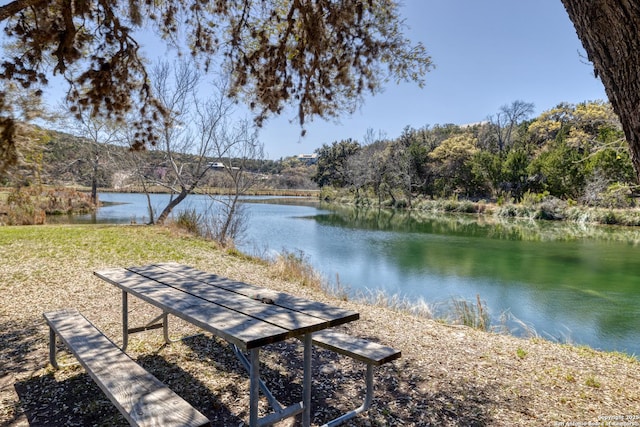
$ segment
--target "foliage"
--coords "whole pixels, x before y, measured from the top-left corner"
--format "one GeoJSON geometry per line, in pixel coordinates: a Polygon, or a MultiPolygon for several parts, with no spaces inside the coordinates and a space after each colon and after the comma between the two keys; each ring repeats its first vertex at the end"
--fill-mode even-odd
{"type": "MultiPolygon", "coordinates": [[[[499,215],[550,218],[559,216],[553,202],[538,200],[536,209],[514,209],[510,202],[520,202],[527,196],[526,204],[531,205],[533,193],[563,200],[575,200],[593,207],[633,207],[637,183],[629,151],[622,136],[620,125],[609,104],[599,101],[586,102],[575,105],[563,103],[527,121],[531,105],[520,101],[502,108],[499,114],[490,121],[467,126],[439,125],[417,129],[406,128],[397,139],[381,140],[361,147],[353,154],[343,150],[336,154],[338,143],[319,150],[319,173],[324,178],[316,180],[321,187],[328,185],[350,189],[360,204],[372,193],[377,196],[379,206],[413,207],[415,198],[423,196],[448,200],[459,197],[475,200],[490,200],[504,206],[499,215]],[[345,163],[348,170],[344,179],[345,163]],[[499,124],[501,134],[496,133],[499,124]]],[[[453,202],[446,209],[459,210],[453,202]]]]}
{"type": "Polygon", "coordinates": [[[285,251],[277,256],[270,264],[271,271],[278,277],[288,281],[294,282],[306,287],[310,287],[320,289],[324,286],[324,282],[318,273],[312,267],[304,253],[300,251],[296,252],[289,252],[285,251]]]}
{"type": "Polygon", "coordinates": [[[550,146],[531,162],[528,168],[529,175],[542,177],[538,184],[545,190],[549,191],[552,195],[563,198],[579,196],[581,188],[584,184],[584,169],[580,162],[580,153],[563,142],[548,144],[550,146]]]}
{"type": "Polygon", "coordinates": [[[439,177],[436,187],[436,191],[442,195],[453,194],[468,194],[468,183],[472,182],[472,167],[470,161],[478,151],[477,144],[477,140],[473,135],[467,134],[459,134],[446,139],[429,154],[429,158],[437,164],[436,173],[439,177]]]}
{"type": "Polygon", "coordinates": [[[177,216],[173,222],[175,226],[184,230],[194,235],[200,236],[202,234],[201,229],[202,215],[194,208],[190,209],[187,209],[179,212],[177,216]]]}
{"type": "Polygon", "coordinates": [[[26,191],[21,191],[21,189],[16,189],[14,192],[10,193],[7,199],[7,206],[6,225],[35,225],[44,224],[46,216],[44,210],[38,207],[30,194],[26,191]]]}
{"type": "Polygon", "coordinates": [[[312,179],[321,187],[328,185],[339,186],[345,186],[348,182],[348,178],[347,159],[357,153],[361,145],[357,142],[349,139],[347,140],[337,141],[333,142],[331,146],[325,144],[320,148],[315,150],[319,157],[316,174],[312,179]]]}
{"type": "Polygon", "coordinates": [[[490,326],[490,315],[485,309],[479,295],[478,294],[475,303],[462,299],[455,298],[451,301],[452,305],[452,314],[454,317],[454,321],[466,326],[485,331],[489,330],[490,326]]]}
{"type": "Polygon", "coordinates": [[[85,213],[94,210],[96,206],[91,200],[90,196],[85,193],[80,192],[70,188],[51,188],[31,187],[19,187],[12,190],[8,195],[6,199],[6,218],[4,221],[0,216],[0,225],[3,221],[8,225],[35,225],[44,224],[46,220],[46,215],[66,214],[75,213],[85,213]]]}
{"type": "MultiPolygon", "coordinates": [[[[0,70],[0,79],[8,84],[15,83],[39,97],[51,74],[61,75],[71,85],[66,99],[73,107],[90,109],[93,115],[102,115],[121,123],[127,123],[127,114],[135,110],[138,116],[127,124],[135,129],[134,146],[138,148],[158,142],[158,135],[153,131],[152,124],[171,117],[159,102],[149,82],[147,68],[136,38],[142,29],[158,34],[164,42],[178,48],[179,52],[188,51],[206,70],[215,65],[232,72],[233,78],[228,94],[245,100],[255,112],[258,125],[270,114],[280,113],[285,104],[295,104],[301,125],[311,116],[334,117],[345,111],[354,111],[366,92],[377,93],[388,78],[421,82],[432,62],[421,44],[412,45],[403,35],[397,2],[388,0],[325,2],[302,2],[293,0],[272,2],[254,0],[202,2],[194,0],[178,0],[155,2],[109,0],[73,2],[62,0],[15,0],[0,7],[0,18],[8,44],[0,70]]],[[[14,138],[14,122],[5,90],[0,95],[0,129],[2,133],[0,153],[10,161],[14,138]]]]}

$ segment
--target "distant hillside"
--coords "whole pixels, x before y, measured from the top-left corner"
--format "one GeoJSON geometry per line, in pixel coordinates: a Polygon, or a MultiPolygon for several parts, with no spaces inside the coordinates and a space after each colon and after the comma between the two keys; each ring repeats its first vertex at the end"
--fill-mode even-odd
{"type": "MultiPolygon", "coordinates": [[[[54,185],[91,186],[94,171],[94,162],[96,154],[96,147],[88,140],[64,133],[55,131],[49,131],[50,139],[44,147],[43,156],[43,164],[41,176],[43,183],[54,185]]],[[[121,158],[126,155],[128,148],[112,145],[103,145],[97,155],[106,159],[99,159],[99,166],[96,175],[99,187],[110,187],[112,182],[112,175],[117,166],[111,159],[115,156],[121,158]]]]}
{"type": "MultiPolygon", "coordinates": [[[[38,181],[44,184],[58,186],[90,187],[95,174],[98,187],[120,189],[139,184],[139,179],[135,177],[134,170],[142,170],[148,180],[159,183],[171,179],[165,153],[160,150],[152,149],[141,152],[131,152],[128,147],[109,144],[95,144],[87,139],[78,137],[62,132],[50,130],[39,130],[40,145],[24,156],[27,163],[14,170],[2,179],[8,185],[26,185],[38,181]]],[[[249,163],[249,172],[261,175],[261,185],[272,188],[285,188],[315,189],[316,185],[309,179],[315,170],[313,166],[304,165],[293,158],[285,161],[259,160],[249,163]]],[[[182,154],[177,157],[185,174],[189,172],[189,167],[197,162],[197,156],[182,154]]],[[[206,161],[212,163],[222,160],[217,158],[210,158],[206,161]]],[[[205,185],[215,185],[215,182],[205,182],[205,185]]]]}

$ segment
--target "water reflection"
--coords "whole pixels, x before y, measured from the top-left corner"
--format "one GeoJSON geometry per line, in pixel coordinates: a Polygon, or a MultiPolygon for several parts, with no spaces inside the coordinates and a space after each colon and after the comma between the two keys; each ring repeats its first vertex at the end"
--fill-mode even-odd
{"type": "MultiPolygon", "coordinates": [[[[315,221],[328,229],[335,228],[348,230],[356,236],[363,233],[366,237],[353,244],[343,240],[345,247],[337,252],[348,261],[341,264],[333,263],[333,268],[340,269],[343,282],[358,283],[364,278],[368,287],[382,288],[414,298],[422,297],[431,302],[444,300],[457,296],[473,301],[478,294],[487,302],[496,320],[505,311],[534,327],[540,335],[604,348],[636,353],[640,314],[638,246],[637,231],[619,228],[524,221],[486,222],[463,216],[431,216],[394,212],[339,209],[330,213],[314,216],[315,221]],[[362,263],[365,258],[369,271],[352,267],[362,263]]],[[[513,322],[506,327],[516,327],[518,323],[513,322]]]]}

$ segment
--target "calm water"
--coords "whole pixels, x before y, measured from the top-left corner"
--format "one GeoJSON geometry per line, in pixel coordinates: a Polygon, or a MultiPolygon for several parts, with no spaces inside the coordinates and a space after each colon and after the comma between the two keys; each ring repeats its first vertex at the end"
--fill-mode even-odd
{"type": "MultiPolygon", "coordinates": [[[[596,229],[598,238],[580,237],[584,227],[529,222],[518,225],[508,223],[488,224],[468,218],[452,217],[420,218],[407,214],[347,209],[330,210],[312,206],[263,203],[265,199],[250,199],[247,235],[237,246],[245,252],[266,256],[283,251],[302,252],[307,260],[330,281],[347,286],[353,291],[381,290],[413,300],[422,299],[436,307],[443,306],[454,297],[475,301],[478,294],[484,302],[497,325],[501,314],[506,313],[533,327],[540,336],[605,349],[640,355],[640,243],[610,238],[617,229],[600,227],[596,229]]],[[[74,222],[143,222],[148,220],[145,197],[138,194],[106,194],[100,196],[101,200],[125,203],[101,208],[96,215],[76,217],[74,222]]],[[[202,196],[190,196],[180,208],[206,209],[211,200],[202,196]]],[[[154,195],[152,205],[159,210],[168,199],[168,195],[154,195]]],[[[505,324],[517,334],[524,331],[513,319],[505,324]]],[[[632,230],[627,232],[631,238],[638,231],[632,230]]]]}

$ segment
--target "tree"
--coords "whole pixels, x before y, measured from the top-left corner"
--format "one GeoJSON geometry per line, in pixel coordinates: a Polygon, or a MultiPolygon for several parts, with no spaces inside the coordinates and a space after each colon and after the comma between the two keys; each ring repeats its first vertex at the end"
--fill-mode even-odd
{"type": "Polygon", "coordinates": [[[246,228],[246,213],[244,207],[239,198],[246,194],[256,183],[260,179],[260,175],[249,171],[250,163],[264,158],[264,145],[258,141],[256,129],[248,121],[243,120],[230,127],[226,122],[216,128],[216,132],[212,139],[213,151],[216,158],[222,160],[223,168],[216,173],[224,174],[223,183],[227,192],[226,196],[211,196],[213,201],[219,205],[219,210],[211,212],[207,224],[207,236],[226,246],[241,237],[246,228]]]}
{"type": "Polygon", "coordinates": [[[614,110],[619,117],[628,143],[637,179],[640,181],[640,115],[637,110],[640,103],[640,34],[640,6],[636,0],[561,0],[575,28],[589,59],[593,64],[596,77],[600,77],[614,110]]]}
{"type": "Polygon", "coordinates": [[[472,172],[471,160],[478,151],[477,144],[477,138],[468,132],[462,134],[454,135],[444,141],[429,154],[429,158],[437,164],[436,169],[438,185],[442,195],[449,194],[469,194],[471,188],[475,185],[472,172]]]}
{"type": "Polygon", "coordinates": [[[28,121],[34,119],[51,120],[54,116],[43,106],[39,97],[27,91],[15,82],[0,80],[0,172],[5,171],[8,176],[12,176],[17,180],[25,183],[31,180],[39,181],[38,173],[41,167],[42,147],[47,140],[43,130],[35,126],[28,125],[28,121]],[[2,118],[2,114],[15,115],[25,118],[24,122],[18,123],[2,118]],[[13,143],[9,145],[2,143],[9,133],[13,139],[13,143]]]}
{"type": "Polygon", "coordinates": [[[494,197],[498,196],[501,189],[501,184],[503,181],[502,168],[503,170],[502,160],[500,155],[491,151],[485,150],[480,150],[474,154],[470,160],[473,174],[477,181],[494,197]]]}
{"type": "Polygon", "coordinates": [[[532,161],[528,167],[529,171],[529,175],[541,177],[542,189],[549,192],[553,196],[561,198],[578,198],[581,194],[583,190],[585,180],[584,171],[581,160],[582,159],[578,151],[572,148],[564,141],[550,143],[542,153],[532,161]]]}
{"type": "MultiPolygon", "coordinates": [[[[431,67],[431,60],[421,43],[413,45],[403,35],[397,0],[346,0],[338,2],[286,0],[270,2],[255,0],[218,0],[210,2],[195,0],[171,0],[156,2],[137,0],[14,0],[0,7],[0,23],[4,28],[6,43],[0,69],[0,80],[16,83],[40,96],[52,74],[61,76],[70,84],[66,100],[73,105],[89,108],[92,113],[124,122],[129,112],[136,111],[140,117],[128,126],[136,127],[134,146],[138,148],[159,142],[151,124],[167,116],[167,112],[154,96],[136,33],[145,30],[156,31],[166,43],[188,51],[207,70],[214,66],[231,72],[232,78],[229,95],[246,101],[255,112],[256,123],[261,124],[269,115],[280,113],[286,104],[296,105],[301,126],[312,116],[335,117],[345,112],[353,112],[361,102],[365,93],[377,93],[388,79],[415,81],[422,84],[424,75],[431,67]]],[[[7,111],[7,96],[3,90],[0,94],[0,153],[10,161],[15,133],[15,117],[7,111]]]]}
{"type": "Polygon", "coordinates": [[[397,206],[398,202],[394,193],[399,190],[401,195],[406,198],[402,201],[411,207],[411,159],[405,141],[399,140],[387,143],[380,159],[382,170],[382,186],[387,192],[393,206],[397,206]]]}
{"type": "Polygon", "coordinates": [[[168,187],[175,194],[156,219],[157,223],[162,224],[176,207],[190,194],[195,190],[209,169],[207,156],[211,147],[209,133],[230,113],[231,105],[221,92],[217,93],[205,102],[197,98],[198,88],[201,79],[200,75],[191,63],[185,61],[172,65],[167,62],[157,63],[152,72],[152,84],[162,106],[167,112],[166,118],[156,131],[160,135],[157,149],[162,151],[171,182],[158,182],[168,187]],[[207,117],[203,118],[196,108],[203,102],[203,108],[207,113],[207,117]],[[195,157],[184,157],[185,153],[194,153],[195,157]],[[189,124],[195,124],[195,128],[189,124]]]}
{"type": "Polygon", "coordinates": [[[348,161],[349,157],[357,153],[361,147],[358,142],[349,139],[338,142],[334,141],[331,146],[324,144],[321,148],[314,150],[318,155],[318,159],[316,175],[312,179],[321,187],[328,185],[343,187],[349,182],[349,169],[348,161]]]}
{"type": "MultiPolygon", "coordinates": [[[[86,138],[90,143],[88,151],[85,155],[92,166],[91,175],[91,201],[95,206],[97,203],[97,190],[98,184],[101,154],[109,155],[107,151],[110,144],[116,142],[117,135],[117,131],[113,123],[100,117],[92,116],[84,109],[74,109],[75,113],[71,115],[74,119],[71,121],[67,120],[63,121],[63,125],[68,126],[78,136],[86,138]]],[[[68,106],[64,106],[63,108],[68,111],[68,106]]]]}
{"type": "Polygon", "coordinates": [[[496,138],[499,152],[501,153],[513,143],[513,132],[522,121],[527,119],[534,112],[534,104],[525,102],[520,100],[516,100],[509,105],[504,105],[500,107],[500,111],[494,116],[489,117],[490,124],[496,138]]]}

